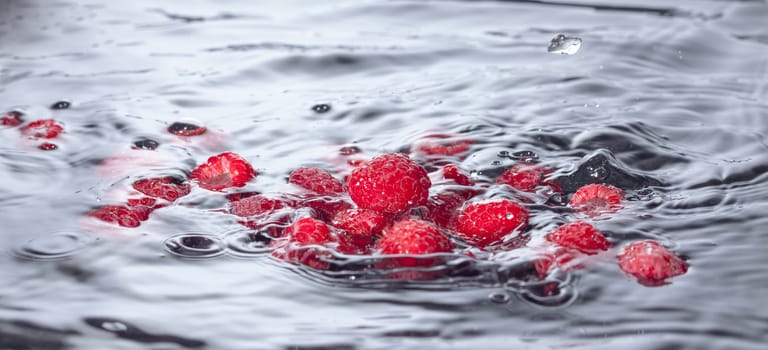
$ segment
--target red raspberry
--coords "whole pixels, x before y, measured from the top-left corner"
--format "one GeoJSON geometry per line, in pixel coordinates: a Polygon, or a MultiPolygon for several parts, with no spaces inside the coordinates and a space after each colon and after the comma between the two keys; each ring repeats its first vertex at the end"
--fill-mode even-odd
{"type": "Polygon", "coordinates": [[[373,242],[375,237],[379,235],[387,223],[387,219],[382,213],[371,210],[359,208],[354,208],[338,212],[332,219],[332,225],[345,231],[352,244],[359,247],[363,247],[370,246],[373,242]]]}
{"type": "Polygon", "coordinates": [[[546,235],[545,239],[562,247],[569,249],[574,249],[588,255],[592,255],[596,254],[600,251],[605,251],[612,246],[602,233],[589,223],[582,221],[576,221],[561,226],[546,235]]]}
{"type": "Polygon", "coordinates": [[[419,156],[453,156],[460,157],[466,155],[473,143],[471,140],[461,138],[461,136],[441,134],[433,134],[424,137],[412,145],[411,152],[419,156]]]}
{"type": "Polygon", "coordinates": [[[542,168],[535,165],[520,163],[508,169],[497,178],[495,183],[507,185],[522,191],[533,191],[541,182],[544,175],[544,171],[542,168]]]}
{"type": "Polygon", "coordinates": [[[354,170],[349,177],[348,190],[351,198],[359,207],[389,213],[397,213],[416,206],[424,205],[427,200],[431,182],[425,170],[406,156],[402,154],[386,154],[374,158],[362,166],[354,170]]]}
{"type": "Polygon", "coordinates": [[[429,221],[433,222],[440,227],[444,228],[448,228],[452,218],[456,212],[458,208],[460,208],[465,201],[465,197],[458,193],[451,191],[445,191],[437,194],[429,198],[426,205],[427,211],[424,218],[429,221]]]}
{"type": "Polygon", "coordinates": [[[143,212],[137,212],[126,206],[112,205],[107,205],[95,209],[88,213],[88,216],[94,217],[108,223],[117,223],[119,226],[133,228],[139,226],[143,216],[143,212]]]}
{"type": "Polygon", "coordinates": [[[658,242],[653,240],[643,240],[645,241],[634,242],[626,246],[618,256],[619,267],[626,273],[636,278],[639,283],[648,286],[656,286],[664,284],[667,279],[687,273],[687,264],[681,258],[658,242]]]}
{"type": "Polygon", "coordinates": [[[144,221],[148,220],[150,213],[155,210],[162,207],[162,205],[156,205],[156,199],[147,197],[141,197],[143,198],[131,199],[127,199],[127,206],[138,216],[139,220],[144,221]]]}
{"type": "Polygon", "coordinates": [[[572,197],[569,204],[574,208],[590,215],[595,215],[601,212],[615,210],[622,200],[623,192],[617,188],[600,184],[591,184],[582,187],[577,190],[572,197]]]}
{"type": "Polygon", "coordinates": [[[460,210],[455,217],[455,226],[457,235],[469,243],[478,247],[483,248],[493,244],[498,243],[506,236],[518,230],[524,229],[528,221],[528,213],[526,209],[519,204],[510,200],[502,199],[470,203],[460,210]]]}
{"type": "Polygon", "coordinates": [[[178,136],[196,136],[204,134],[207,131],[205,127],[202,127],[194,124],[181,122],[175,122],[167,128],[167,132],[174,134],[178,136]]]}
{"type": "Polygon", "coordinates": [[[22,118],[23,114],[19,112],[15,111],[10,111],[3,115],[0,119],[0,125],[2,125],[14,127],[19,125],[23,123],[23,119],[22,118]]]}
{"type": "Polygon", "coordinates": [[[337,237],[324,222],[310,217],[305,217],[297,220],[286,229],[284,237],[273,240],[271,244],[272,251],[272,255],[276,257],[292,263],[299,263],[317,269],[324,270],[330,267],[329,263],[322,258],[331,255],[327,250],[323,251],[323,247],[327,248],[336,246],[344,250],[337,237]]]}
{"type": "Polygon", "coordinates": [[[444,178],[452,180],[458,184],[464,186],[471,186],[472,182],[468,176],[461,172],[461,171],[456,165],[451,164],[443,166],[443,174],[444,178]]]}
{"type": "Polygon", "coordinates": [[[49,139],[56,138],[59,133],[63,131],[63,127],[59,124],[53,119],[45,119],[43,120],[36,120],[21,128],[21,132],[25,135],[32,139],[37,139],[42,138],[49,139]]]}
{"type": "Polygon", "coordinates": [[[304,167],[294,170],[289,177],[288,182],[323,196],[337,194],[343,192],[343,187],[342,183],[325,170],[312,167],[304,167]]]}
{"type": "Polygon", "coordinates": [[[242,187],[257,174],[250,164],[237,154],[230,152],[226,152],[210,157],[206,162],[193,170],[190,177],[194,180],[198,182],[199,186],[205,189],[213,191],[219,191],[233,187],[242,187]]]}
{"type": "Polygon", "coordinates": [[[170,176],[157,178],[147,178],[139,180],[133,183],[133,188],[142,193],[149,196],[163,199],[172,202],[190,193],[191,189],[190,185],[185,180],[170,176]]]}
{"type": "Polygon", "coordinates": [[[557,268],[567,270],[574,268],[579,268],[582,266],[573,265],[573,260],[580,254],[572,250],[561,248],[559,248],[545,254],[534,261],[534,265],[540,279],[543,279],[552,271],[557,268]]]}
{"type": "Polygon", "coordinates": [[[243,225],[252,229],[257,230],[267,227],[267,233],[273,237],[278,237],[282,235],[282,229],[277,225],[287,223],[289,219],[287,215],[275,216],[280,210],[288,206],[288,204],[278,199],[269,198],[259,194],[251,194],[249,195],[237,194],[237,196],[229,196],[230,202],[230,213],[237,216],[246,218],[248,219],[238,222],[243,225]]]}
{"type": "MultiPolygon", "coordinates": [[[[398,255],[402,254],[415,255],[422,255],[438,253],[450,253],[452,250],[452,243],[450,239],[431,223],[421,220],[408,218],[397,222],[384,232],[383,236],[376,242],[376,248],[381,254],[390,255],[398,255]]],[[[389,269],[400,267],[424,267],[433,266],[439,259],[409,257],[385,258],[380,265],[380,268],[389,269]]]]}

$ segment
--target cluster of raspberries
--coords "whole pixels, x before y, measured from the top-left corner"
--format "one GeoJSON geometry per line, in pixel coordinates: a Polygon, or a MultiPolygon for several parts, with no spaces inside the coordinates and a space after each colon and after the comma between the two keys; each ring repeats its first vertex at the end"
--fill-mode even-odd
{"type": "MultiPolygon", "coordinates": [[[[239,223],[270,238],[269,248],[273,256],[290,263],[303,265],[319,270],[327,270],[334,255],[378,257],[377,269],[428,268],[441,263],[441,259],[431,257],[449,253],[474,257],[477,250],[491,253],[509,251],[526,246],[536,252],[533,262],[540,279],[554,271],[583,268],[589,257],[609,250],[613,245],[595,226],[583,220],[569,222],[547,233],[532,246],[531,233],[527,231],[530,201],[519,193],[561,193],[557,182],[546,179],[551,170],[534,163],[522,161],[507,169],[492,182],[474,179],[452,162],[466,155],[474,142],[460,137],[440,134],[427,136],[411,147],[410,154],[427,166],[421,165],[403,153],[383,154],[368,160],[347,158],[352,171],[340,179],[323,169],[315,167],[298,167],[289,174],[287,180],[296,189],[295,193],[265,194],[254,192],[235,192],[258,175],[250,163],[235,153],[226,152],[213,156],[191,171],[189,178],[173,177],[144,178],[132,183],[132,188],[142,195],[119,205],[103,205],[89,212],[87,216],[124,227],[138,227],[156,209],[169,205],[190,193],[194,185],[208,191],[227,192],[228,213],[236,217],[239,223]]],[[[657,241],[645,240],[625,244],[616,256],[620,269],[645,285],[662,285],[667,279],[686,273],[687,265],[682,259],[657,241]]],[[[622,190],[606,184],[587,184],[571,195],[567,207],[588,217],[614,213],[621,209],[624,194],[622,190]]],[[[167,129],[171,133],[184,137],[204,134],[207,129],[190,124],[175,123],[167,129]]],[[[58,133],[53,126],[43,130],[33,122],[24,127],[44,137],[58,133]]],[[[434,278],[431,274],[406,272],[389,275],[398,278],[413,279],[434,278]]],[[[350,156],[360,152],[356,147],[343,147],[340,154],[350,156]]],[[[137,150],[153,150],[158,143],[135,145],[137,150]]]]}
{"type": "Polygon", "coordinates": [[[39,149],[48,151],[57,149],[59,146],[49,141],[57,138],[64,129],[62,125],[53,119],[41,119],[30,122],[22,126],[25,122],[23,113],[16,111],[10,111],[0,117],[0,125],[10,127],[14,127],[21,126],[19,130],[24,137],[29,140],[36,143],[39,149]]]}

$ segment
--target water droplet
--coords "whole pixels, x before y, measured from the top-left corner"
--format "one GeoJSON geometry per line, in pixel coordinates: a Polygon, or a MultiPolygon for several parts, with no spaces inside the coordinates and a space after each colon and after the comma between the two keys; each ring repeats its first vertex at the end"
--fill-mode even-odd
{"type": "Polygon", "coordinates": [[[331,110],[331,106],[327,104],[317,104],[312,107],[312,110],[317,113],[321,113],[320,114],[329,112],[331,110]]]}
{"type": "Polygon", "coordinates": [[[354,146],[343,146],[339,151],[341,155],[345,155],[346,156],[360,153],[361,151],[360,147],[354,146]]]}
{"type": "Polygon", "coordinates": [[[524,150],[525,151],[520,151],[512,153],[512,158],[519,161],[528,162],[535,160],[539,158],[538,154],[532,151],[524,150]]]}
{"type": "Polygon", "coordinates": [[[61,232],[52,234],[47,236],[35,238],[16,248],[15,252],[17,256],[22,258],[41,261],[50,260],[60,260],[70,258],[85,248],[91,240],[90,237],[71,232],[61,232]]]}
{"type": "Polygon", "coordinates": [[[483,173],[477,170],[471,170],[469,174],[470,177],[474,179],[480,178],[479,177],[483,173]]]}
{"type": "Polygon", "coordinates": [[[170,253],[179,257],[196,259],[211,258],[221,255],[226,251],[224,245],[218,237],[202,234],[181,234],[168,238],[164,243],[165,249],[170,253]]]}
{"type": "Polygon", "coordinates": [[[54,150],[58,149],[58,146],[55,144],[46,142],[38,146],[39,149],[46,151],[54,150]]]}
{"type": "Polygon", "coordinates": [[[586,168],[588,173],[590,177],[601,180],[606,178],[608,175],[608,170],[603,166],[601,166],[595,167],[590,166],[586,168]]]}
{"type": "Polygon", "coordinates": [[[180,136],[195,136],[203,134],[206,132],[206,128],[191,123],[179,122],[175,122],[166,129],[171,133],[180,136]]]}
{"type": "Polygon", "coordinates": [[[506,215],[506,219],[510,220],[513,219],[515,218],[513,217],[515,217],[513,213],[507,213],[506,215]]]}
{"type": "Polygon", "coordinates": [[[50,108],[56,110],[60,110],[67,109],[71,107],[71,103],[68,101],[58,101],[51,105],[50,108]]]}
{"type": "Polygon", "coordinates": [[[548,52],[556,54],[560,54],[571,55],[576,54],[579,50],[582,43],[582,39],[577,37],[570,37],[563,34],[557,34],[551,41],[548,48],[548,52]]]}
{"type": "Polygon", "coordinates": [[[132,148],[135,149],[153,150],[157,149],[158,146],[159,148],[159,142],[156,141],[151,139],[143,138],[138,140],[134,141],[132,148]]]}
{"type": "Polygon", "coordinates": [[[497,156],[501,158],[505,158],[509,157],[509,152],[504,150],[505,151],[499,151],[497,154],[497,156]]]}
{"type": "Polygon", "coordinates": [[[494,166],[498,166],[502,165],[502,162],[498,160],[494,160],[491,164],[494,166]]]}
{"type": "Polygon", "coordinates": [[[511,298],[507,292],[499,291],[495,292],[492,292],[488,297],[491,302],[498,304],[505,304],[509,302],[511,298]]]}

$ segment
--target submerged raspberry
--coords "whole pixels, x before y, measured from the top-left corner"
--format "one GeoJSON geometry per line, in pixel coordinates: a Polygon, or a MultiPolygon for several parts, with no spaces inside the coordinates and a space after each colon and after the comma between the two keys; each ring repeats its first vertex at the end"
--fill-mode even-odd
{"type": "Polygon", "coordinates": [[[319,195],[334,195],[343,192],[343,184],[329,173],[323,169],[311,167],[302,167],[292,171],[287,182],[301,187],[319,195]]]}
{"type": "Polygon", "coordinates": [[[328,249],[339,248],[344,252],[346,245],[340,243],[338,238],[324,222],[310,217],[305,217],[297,220],[285,230],[285,235],[281,238],[273,240],[270,246],[272,250],[272,255],[283,260],[293,263],[305,265],[315,269],[324,270],[328,269],[331,265],[326,261],[331,255],[328,249]]]}
{"type": "Polygon", "coordinates": [[[20,112],[14,111],[9,111],[0,118],[0,125],[3,125],[13,127],[20,125],[24,122],[22,116],[24,115],[20,112]]]}
{"type": "Polygon", "coordinates": [[[137,212],[126,206],[112,205],[107,205],[95,209],[88,213],[88,216],[94,217],[105,222],[118,224],[119,226],[131,228],[140,226],[143,216],[143,212],[140,210],[137,212]]]}
{"type": "Polygon", "coordinates": [[[172,202],[181,197],[188,195],[191,191],[191,187],[185,180],[170,176],[157,178],[147,178],[136,181],[132,185],[134,189],[148,196],[159,198],[172,202]]]}
{"type": "Polygon", "coordinates": [[[522,191],[533,191],[542,181],[544,174],[544,170],[539,166],[528,164],[520,163],[508,169],[496,179],[496,183],[507,185],[522,191]]]}
{"type": "Polygon", "coordinates": [[[624,272],[636,278],[640,284],[650,286],[656,286],[664,284],[666,279],[672,278],[687,273],[687,264],[681,258],[658,242],[653,240],[643,240],[645,241],[634,242],[624,247],[624,248],[618,256],[619,266],[624,272]]]}
{"type": "Polygon", "coordinates": [[[389,213],[398,213],[410,208],[425,204],[427,200],[431,182],[425,170],[406,156],[402,154],[386,154],[375,158],[353,171],[348,180],[348,191],[351,198],[359,207],[389,213]]]}
{"type": "Polygon", "coordinates": [[[433,134],[424,137],[411,146],[411,152],[419,156],[424,156],[428,157],[433,156],[449,156],[460,157],[466,155],[473,143],[471,140],[460,137],[462,136],[441,134],[433,134]]]}
{"type": "Polygon", "coordinates": [[[458,184],[464,186],[471,186],[472,182],[466,174],[462,173],[460,169],[455,165],[450,164],[443,167],[443,174],[444,178],[452,180],[458,184]]]}
{"type": "Polygon", "coordinates": [[[366,209],[356,208],[338,211],[333,218],[332,225],[345,231],[347,236],[356,246],[363,247],[369,246],[373,243],[375,238],[379,235],[387,223],[387,219],[382,213],[366,209]]]}
{"type": "Polygon", "coordinates": [[[500,243],[507,235],[523,230],[527,224],[528,220],[528,213],[526,209],[519,204],[510,200],[502,199],[470,203],[460,210],[455,217],[455,223],[456,233],[463,239],[469,243],[478,247],[483,248],[493,244],[500,243]]]}
{"type": "Polygon", "coordinates": [[[596,254],[600,251],[605,251],[612,246],[602,233],[589,223],[582,221],[576,221],[561,226],[546,235],[545,239],[562,247],[570,249],[574,249],[588,255],[596,254]]]}
{"type": "Polygon", "coordinates": [[[21,132],[26,136],[32,139],[40,139],[38,138],[51,139],[55,138],[63,131],[63,127],[59,124],[53,119],[45,119],[41,120],[36,120],[21,128],[21,132]]]}

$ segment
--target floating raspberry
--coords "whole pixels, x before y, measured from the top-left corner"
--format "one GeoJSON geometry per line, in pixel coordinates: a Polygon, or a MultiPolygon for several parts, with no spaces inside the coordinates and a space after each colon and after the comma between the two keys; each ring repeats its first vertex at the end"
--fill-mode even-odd
{"type": "Polygon", "coordinates": [[[612,246],[602,233],[589,223],[582,221],[576,221],[561,226],[546,235],[545,239],[550,242],[557,244],[562,247],[570,249],[574,249],[588,255],[592,255],[596,254],[600,251],[605,251],[612,246]]]}
{"type": "Polygon", "coordinates": [[[204,134],[207,130],[206,128],[193,124],[189,123],[177,122],[172,123],[167,129],[168,132],[178,136],[196,136],[204,134]]]}
{"type": "Polygon", "coordinates": [[[306,189],[320,195],[334,195],[343,192],[343,187],[342,183],[325,170],[312,167],[302,167],[291,172],[288,182],[306,189]]]}
{"type": "Polygon", "coordinates": [[[471,186],[472,182],[468,176],[461,172],[461,171],[456,165],[451,164],[443,166],[443,174],[444,178],[452,180],[458,184],[464,186],[471,186]]]}
{"type": "Polygon", "coordinates": [[[172,202],[181,197],[188,195],[191,191],[191,187],[185,180],[171,176],[156,178],[147,178],[139,180],[133,183],[133,188],[138,191],[148,196],[159,198],[172,202]]]}
{"type": "Polygon", "coordinates": [[[615,211],[621,203],[623,196],[623,192],[617,188],[600,184],[590,184],[580,188],[575,192],[570,201],[570,206],[589,215],[595,215],[604,212],[608,212],[615,211]]]}
{"type": "Polygon", "coordinates": [[[369,246],[374,242],[374,238],[379,235],[387,223],[387,219],[382,213],[371,210],[359,208],[354,208],[338,212],[332,219],[332,225],[347,232],[347,237],[351,240],[354,245],[361,247],[369,246]]]}
{"type": "Polygon", "coordinates": [[[681,258],[658,242],[653,240],[643,240],[645,241],[634,242],[624,247],[618,256],[619,267],[626,273],[636,278],[639,283],[648,286],[657,286],[665,284],[665,280],[677,276],[687,273],[687,264],[681,258]]]}
{"type": "Polygon", "coordinates": [[[209,158],[206,163],[200,165],[192,171],[190,178],[197,182],[201,188],[213,191],[219,191],[233,187],[242,187],[257,174],[249,163],[238,155],[231,152],[225,152],[209,158]]]}
{"type": "Polygon", "coordinates": [[[325,270],[329,268],[329,263],[322,258],[327,257],[331,254],[324,248],[342,248],[339,250],[344,250],[337,237],[324,222],[310,217],[305,217],[297,220],[287,228],[283,237],[272,241],[270,246],[272,250],[272,255],[283,260],[293,263],[297,263],[321,270],[325,270]]]}
{"type": "Polygon", "coordinates": [[[112,205],[106,205],[93,210],[86,215],[94,217],[105,222],[118,224],[119,226],[132,228],[140,226],[141,219],[144,215],[140,212],[137,212],[126,206],[112,205]]]}
{"type": "Polygon", "coordinates": [[[439,261],[439,259],[429,258],[419,258],[415,256],[438,253],[448,253],[452,251],[452,243],[450,239],[431,223],[421,220],[408,218],[397,222],[384,232],[383,236],[377,241],[376,246],[377,251],[386,255],[399,255],[403,254],[414,255],[413,257],[393,257],[383,259],[380,268],[389,269],[400,267],[425,267],[432,266],[439,261]]]}
{"type": "Polygon", "coordinates": [[[17,126],[23,123],[24,121],[22,117],[23,115],[22,113],[15,111],[10,111],[3,115],[0,119],[0,125],[3,125],[13,127],[17,126]]]}
{"type": "Polygon", "coordinates": [[[359,207],[389,213],[397,213],[413,207],[425,204],[427,200],[431,182],[425,170],[406,156],[402,154],[385,154],[375,158],[353,171],[348,180],[348,191],[351,198],[359,207]]]}
{"type": "Polygon", "coordinates": [[[503,199],[470,203],[463,208],[457,213],[454,224],[458,235],[469,243],[478,247],[483,248],[493,244],[500,243],[503,238],[512,233],[524,229],[528,221],[528,213],[526,209],[514,201],[503,199]]]}
{"type": "Polygon", "coordinates": [[[424,137],[412,145],[411,152],[419,156],[451,156],[460,157],[466,155],[473,143],[472,141],[456,135],[437,134],[433,134],[424,137]]]}
{"type": "Polygon", "coordinates": [[[59,124],[53,119],[44,119],[42,120],[36,120],[21,128],[21,132],[26,136],[32,139],[40,139],[38,138],[52,139],[57,137],[59,133],[63,131],[63,127],[59,124]]]}
{"type": "Polygon", "coordinates": [[[541,182],[544,175],[544,170],[540,167],[535,165],[519,163],[508,169],[497,178],[495,183],[507,185],[522,191],[533,191],[541,182]]]}

